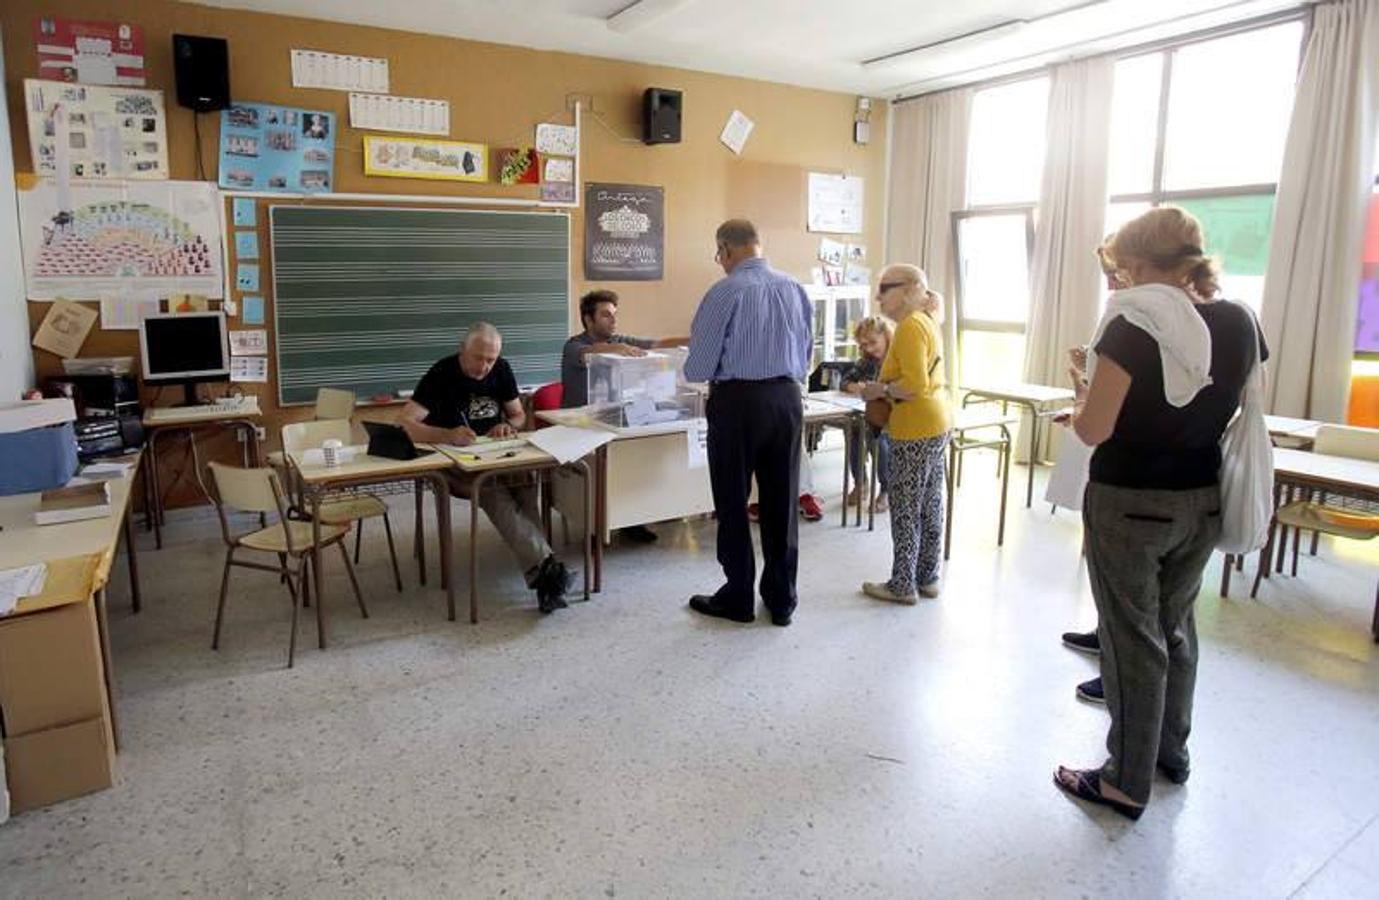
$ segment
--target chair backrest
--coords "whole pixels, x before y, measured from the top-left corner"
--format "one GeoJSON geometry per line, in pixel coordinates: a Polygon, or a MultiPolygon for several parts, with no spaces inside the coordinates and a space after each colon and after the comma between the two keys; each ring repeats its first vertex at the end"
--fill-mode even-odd
{"type": "Polygon", "coordinates": [[[350,419],[354,412],[356,396],[353,391],[331,388],[320,388],[317,393],[314,410],[314,419],[319,420],[350,419]]]}
{"type": "Polygon", "coordinates": [[[542,386],[535,391],[532,397],[532,406],[535,411],[548,411],[560,409],[563,399],[563,382],[554,382],[542,386]]]}
{"type": "Polygon", "coordinates": [[[281,427],[281,441],[285,453],[294,453],[320,447],[326,440],[333,439],[339,440],[346,446],[353,444],[351,423],[346,417],[340,419],[301,422],[287,424],[281,427]]]}
{"type": "Polygon", "coordinates": [[[208,465],[214,488],[213,498],[221,508],[226,507],[243,512],[283,513],[282,494],[276,473],[271,468],[240,468],[212,461],[208,465]]]}
{"type": "Polygon", "coordinates": [[[1379,461],[1379,429],[1326,424],[1318,429],[1314,443],[1314,452],[1350,458],[1379,461]]]}

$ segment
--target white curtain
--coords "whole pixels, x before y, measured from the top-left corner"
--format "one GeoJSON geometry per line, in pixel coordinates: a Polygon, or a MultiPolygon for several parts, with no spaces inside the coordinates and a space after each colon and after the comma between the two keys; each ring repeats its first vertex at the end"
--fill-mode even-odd
{"type": "Polygon", "coordinates": [[[1028,319],[1024,376],[1026,381],[1037,384],[1067,386],[1068,349],[1088,342],[1099,320],[1101,273],[1095,252],[1103,237],[1107,194],[1111,99],[1114,63],[1108,56],[1058,65],[1052,73],[1046,131],[1047,139],[1031,270],[1031,307],[1028,319]]]}
{"type": "Polygon", "coordinates": [[[1279,184],[1261,316],[1271,351],[1268,408],[1276,414],[1343,422],[1346,416],[1354,342],[1365,211],[1373,173],[1373,154],[1379,110],[1379,0],[1337,0],[1317,5],[1296,94],[1279,184]]]}
{"type": "Polygon", "coordinates": [[[966,201],[967,150],[972,94],[972,89],[961,89],[927,96],[894,106],[889,187],[886,263],[913,262],[925,270],[932,288],[943,295],[947,306],[944,326],[944,362],[948,385],[955,385],[958,373],[957,317],[953,307],[957,280],[956,259],[952,241],[951,213],[964,208],[966,201]]]}

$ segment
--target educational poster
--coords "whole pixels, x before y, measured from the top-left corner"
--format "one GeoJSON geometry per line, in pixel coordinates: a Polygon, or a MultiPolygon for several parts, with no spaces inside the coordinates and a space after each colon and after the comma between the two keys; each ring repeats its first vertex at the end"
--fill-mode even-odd
{"type": "Polygon", "coordinates": [[[664,189],[659,187],[591,183],[586,186],[585,203],[585,278],[589,280],[634,281],[659,280],[663,277],[664,253],[664,189]]]}
{"type": "Polygon", "coordinates": [[[117,330],[138,330],[143,319],[152,315],[158,315],[161,311],[161,301],[156,298],[118,296],[100,298],[100,322],[102,330],[108,331],[117,330]]]}
{"type": "Polygon", "coordinates": [[[808,230],[812,232],[859,234],[863,232],[864,190],[864,178],[810,172],[808,176],[808,230]]]}
{"type": "Polygon", "coordinates": [[[48,311],[32,341],[33,346],[46,350],[64,359],[69,359],[76,356],[99,315],[96,310],[68,300],[58,300],[50,306],[48,311]]]}
{"type": "Polygon", "coordinates": [[[162,91],[25,79],[24,86],[31,151],[36,175],[56,176],[63,160],[72,179],[164,179],[168,177],[166,121],[162,91]]]}
{"type": "Polygon", "coordinates": [[[364,139],[365,175],[374,176],[482,182],[489,180],[489,152],[487,146],[483,144],[426,139],[388,138],[366,135],[364,139]]]}
{"type": "Polygon", "coordinates": [[[540,153],[561,156],[576,156],[578,145],[578,130],[573,126],[549,123],[541,123],[536,126],[536,150],[540,153]]]}
{"type": "Polygon", "coordinates": [[[92,299],[123,293],[147,295],[190,292],[218,298],[223,294],[219,202],[215,187],[209,183],[168,181],[156,183],[129,182],[107,185],[72,185],[66,190],[48,181],[18,195],[28,297],[33,300],[92,299]]]}
{"type": "Polygon", "coordinates": [[[260,104],[234,104],[221,113],[221,133],[219,167],[219,185],[227,189],[301,193],[328,192],[332,190],[335,129],[334,115],[326,112],[260,104]]]}
{"type": "Polygon", "coordinates": [[[124,22],[92,21],[78,21],[55,16],[45,16],[35,19],[35,42],[40,76],[52,80],[97,85],[141,87],[145,84],[144,41],[142,29],[137,25],[124,22]]]}

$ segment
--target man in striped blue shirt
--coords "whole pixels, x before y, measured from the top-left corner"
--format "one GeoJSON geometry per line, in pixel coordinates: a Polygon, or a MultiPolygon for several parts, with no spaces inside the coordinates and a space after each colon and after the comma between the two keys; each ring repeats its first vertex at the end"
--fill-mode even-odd
{"type": "Polygon", "coordinates": [[[798,527],[796,516],[802,424],[801,382],[806,378],[812,347],[812,306],[803,288],[795,279],[770,267],[763,257],[759,237],[750,221],[728,220],[717,229],[715,258],[727,275],[706,293],[694,318],[684,372],[687,379],[712,383],[707,406],[709,468],[718,524],[717,555],[727,581],[712,595],[694,595],[688,605],[698,613],[745,623],[755,620],[755,559],[746,507],[753,475],[757,479],[763,564],[760,593],[775,625],[788,626],[797,601],[798,527]]]}

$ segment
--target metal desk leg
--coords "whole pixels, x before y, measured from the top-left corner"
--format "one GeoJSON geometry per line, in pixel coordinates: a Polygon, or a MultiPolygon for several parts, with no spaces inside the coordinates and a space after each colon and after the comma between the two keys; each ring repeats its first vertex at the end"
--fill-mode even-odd
{"type": "Polygon", "coordinates": [[[998,534],[998,546],[1003,546],[1006,518],[1009,472],[1011,455],[1012,439],[1008,428],[1002,424],[1001,431],[1005,440],[1005,448],[1000,452],[1000,457],[998,461],[1001,465],[1001,491],[998,534]]]}
{"type": "MultiPolygon", "coordinates": [[[[843,492],[842,513],[842,527],[846,528],[848,521],[848,490],[850,474],[851,445],[853,440],[851,427],[844,430],[845,446],[844,450],[845,458],[845,464],[843,468],[843,492]]],[[[856,523],[860,526],[860,507],[856,523]]]]}
{"type": "Polygon", "coordinates": [[[444,474],[435,471],[429,477],[436,493],[438,539],[442,585],[447,595],[447,616],[449,621],[455,621],[455,606],[453,560],[453,535],[449,486],[444,474]]]}
{"type": "Polygon", "coordinates": [[[130,583],[132,611],[137,614],[141,611],[141,598],[138,572],[134,530],[132,522],[132,504],[127,507],[122,526],[123,534],[126,546],[130,583]]]}
{"type": "Polygon", "coordinates": [[[604,536],[608,529],[608,456],[607,443],[597,449],[595,459],[596,472],[595,495],[595,536],[600,548],[596,557],[596,565],[594,590],[599,593],[602,589],[602,568],[604,536]]]}
{"type": "Polygon", "coordinates": [[[1038,465],[1040,446],[1040,418],[1034,405],[1028,403],[1025,408],[1029,411],[1031,419],[1030,450],[1028,462],[1029,469],[1027,484],[1027,498],[1026,507],[1031,509],[1032,505],[1033,490],[1036,466],[1038,465]]]}
{"type": "Polygon", "coordinates": [[[327,646],[324,616],[324,601],[320,546],[321,534],[321,524],[320,509],[322,492],[318,489],[310,492],[313,546],[310,550],[313,585],[315,597],[319,647],[324,650],[327,646]]]}
{"type": "Polygon", "coordinates": [[[590,599],[592,580],[592,570],[594,563],[594,556],[600,552],[595,546],[598,542],[597,534],[593,531],[593,473],[587,461],[581,460],[576,462],[577,470],[581,473],[584,498],[583,518],[585,523],[585,532],[582,538],[584,566],[584,602],[590,599]]]}
{"type": "Polygon", "coordinates": [[[478,555],[477,551],[479,500],[485,483],[488,479],[490,473],[482,472],[477,475],[470,489],[470,511],[471,515],[469,541],[470,616],[470,624],[478,624],[478,555]]]}
{"type": "Polygon", "coordinates": [[[162,548],[161,532],[163,521],[163,503],[159,470],[157,448],[158,440],[162,432],[156,428],[149,432],[148,443],[148,455],[149,471],[152,494],[152,506],[150,512],[152,517],[155,536],[155,545],[158,550],[162,548]]]}
{"type": "Polygon", "coordinates": [[[414,557],[418,560],[419,574],[419,583],[424,587],[427,581],[425,548],[424,541],[424,499],[425,479],[419,478],[414,481],[415,514],[414,537],[414,557]]]}

